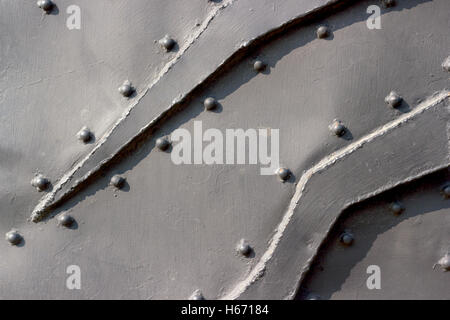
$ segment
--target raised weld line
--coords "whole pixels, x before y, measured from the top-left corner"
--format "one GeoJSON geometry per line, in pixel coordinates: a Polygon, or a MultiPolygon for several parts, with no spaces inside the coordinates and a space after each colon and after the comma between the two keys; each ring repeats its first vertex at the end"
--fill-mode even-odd
{"type": "MultiPolygon", "coordinates": [[[[89,160],[92,156],[107,140],[114,131],[129,115],[132,110],[142,99],[154,85],[158,83],[161,79],[177,62],[181,57],[194,43],[204,32],[208,27],[213,19],[218,15],[220,11],[227,7],[237,0],[225,0],[220,6],[216,6],[211,11],[195,33],[189,38],[176,54],[173,59],[166,64],[158,75],[134,101],[129,106],[121,117],[116,121],[111,129],[107,131],[90,153],[76,164],[73,168],[63,175],[63,176],[54,186],[53,190],[42,198],[40,200],[33,210],[30,219],[31,221],[36,222],[40,221],[43,215],[54,200],[56,195],[62,188],[65,184],[71,181],[71,179],[78,170],[83,167],[84,163],[89,160]]],[[[72,187],[75,188],[78,182],[72,187]]]]}
{"type": "Polygon", "coordinates": [[[229,292],[220,298],[226,300],[235,300],[251,286],[254,282],[258,280],[265,271],[267,263],[272,257],[287,227],[302,196],[307,183],[313,175],[324,170],[343,158],[362,147],[366,144],[396,128],[416,116],[435,106],[450,97],[450,91],[442,91],[417,106],[414,110],[407,114],[405,114],[364,136],[353,143],[327,156],[321,160],[315,165],[306,171],[301,177],[297,185],[295,193],[291,200],[288,208],[281,221],[275,230],[274,234],[269,242],[269,246],[255,266],[246,277],[241,281],[229,292]]]}

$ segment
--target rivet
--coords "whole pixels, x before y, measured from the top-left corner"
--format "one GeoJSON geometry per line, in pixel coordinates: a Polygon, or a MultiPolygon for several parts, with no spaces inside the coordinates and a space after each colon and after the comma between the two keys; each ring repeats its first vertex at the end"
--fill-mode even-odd
{"type": "Polygon", "coordinates": [[[391,91],[389,95],[385,97],[385,102],[394,108],[398,107],[402,102],[403,98],[397,93],[395,91],[391,91]]]}
{"type": "Polygon", "coordinates": [[[201,291],[200,290],[197,290],[190,296],[189,300],[205,300],[205,299],[201,291]]]}
{"type": "Polygon", "coordinates": [[[343,124],[340,120],[335,119],[330,125],[329,128],[332,133],[339,137],[344,135],[346,130],[345,126],[343,124]]]}
{"type": "Polygon", "coordinates": [[[446,186],[442,189],[442,192],[445,198],[450,198],[450,185],[446,186]]]}
{"type": "Polygon", "coordinates": [[[33,178],[31,182],[31,183],[37,190],[42,191],[48,188],[50,181],[42,175],[40,174],[33,178]]]}
{"type": "Polygon", "coordinates": [[[118,189],[120,189],[124,186],[125,182],[125,178],[119,175],[115,175],[111,178],[110,183],[110,184],[118,189]]]}
{"type": "Polygon", "coordinates": [[[264,71],[266,68],[266,64],[263,62],[259,60],[255,61],[253,66],[255,71],[260,72],[264,71]]]}
{"type": "Polygon", "coordinates": [[[217,102],[213,97],[209,97],[204,100],[204,106],[206,110],[212,110],[216,108],[217,106],[217,102]]]}
{"type": "Polygon", "coordinates": [[[164,47],[167,50],[165,51],[170,51],[174,48],[176,43],[174,39],[170,38],[167,34],[165,37],[160,40],[159,41],[160,45],[164,47]]]}
{"type": "Polygon", "coordinates": [[[170,142],[167,137],[161,137],[156,140],[156,145],[160,150],[164,151],[168,149],[171,143],[170,142]]]}
{"type": "Polygon", "coordinates": [[[329,28],[326,26],[321,26],[317,29],[316,34],[317,32],[317,36],[320,40],[321,39],[328,37],[329,33],[329,28]]]}
{"type": "Polygon", "coordinates": [[[62,214],[62,215],[58,217],[58,220],[59,224],[63,226],[68,228],[68,227],[72,226],[75,221],[75,219],[71,216],[67,214],[62,214]]]}
{"type": "Polygon", "coordinates": [[[392,203],[391,202],[390,209],[394,214],[398,215],[402,213],[405,209],[402,203],[398,201],[396,201],[392,203]]]}
{"type": "Polygon", "coordinates": [[[446,58],[442,64],[443,69],[449,72],[450,72],[450,56],[446,58]]]}
{"type": "Polygon", "coordinates": [[[91,140],[92,136],[92,134],[88,127],[83,127],[78,133],[77,135],[79,140],[85,143],[87,143],[91,140]]]}
{"type": "Polygon", "coordinates": [[[130,97],[134,90],[132,86],[131,87],[131,82],[128,80],[126,80],[118,89],[118,91],[125,97],[130,97]]]}
{"type": "Polygon", "coordinates": [[[7,232],[5,237],[8,242],[13,245],[17,245],[21,243],[22,239],[22,237],[17,231],[13,230],[12,230],[8,232],[7,232]]]}
{"type": "Polygon", "coordinates": [[[319,295],[312,293],[311,293],[307,295],[306,300],[321,300],[321,297],[319,295]]]}
{"type": "Polygon", "coordinates": [[[382,3],[384,7],[389,8],[387,7],[392,7],[396,5],[396,1],[394,0],[382,0],[382,3]]]}
{"type": "Polygon", "coordinates": [[[281,180],[284,181],[288,180],[291,174],[290,170],[286,168],[282,167],[278,169],[277,169],[276,173],[281,180]]]}
{"type": "Polygon", "coordinates": [[[450,256],[447,252],[437,263],[437,265],[439,265],[443,270],[444,271],[450,271],[450,256]]]}
{"type": "Polygon", "coordinates": [[[351,232],[346,231],[340,236],[340,240],[343,244],[348,246],[352,244],[354,240],[353,234],[349,233],[351,232]]]}
{"type": "Polygon", "coordinates": [[[48,13],[49,12],[53,9],[54,3],[50,0],[39,0],[38,2],[37,0],[37,5],[46,12],[48,13]]]}
{"type": "Polygon", "coordinates": [[[244,256],[248,256],[251,253],[252,249],[248,243],[245,239],[241,239],[237,246],[237,252],[244,256]]]}

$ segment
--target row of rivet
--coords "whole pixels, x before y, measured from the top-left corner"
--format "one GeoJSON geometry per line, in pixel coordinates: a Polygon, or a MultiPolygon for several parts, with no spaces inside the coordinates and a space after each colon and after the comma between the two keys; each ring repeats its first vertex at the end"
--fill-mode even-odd
{"type": "MultiPolygon", "coordinates": [[[[401,105],[402,101],[402,97],[393,90],[385,99],[386,103],[395,108],[401,105]]],[[[335,119],[329,128],[337,136],[344,136],[346,129],[340,120],[335,119]]],[[[32,184],[40,191],[44,190],[49,186],[49,180],[42,176],[38,176],[32,180],[32,184]]],[[[167,35],[159,41],[160,45],[166,49],[166,51],[171,51],[176,45],[176,41],[167,35]]],[[[130,97],[134,91],[130,81],[126,80],[118,90],[125,97],[130,97]]],[[[237,250],[241,255],[248,256],[252,250],[246,240],[242,239],[238,245],[237,250]]],[[[85,143],[89,142],[93,136],[90,130],[85,126],[78,134],[78,139],[85,143]]],[[[37,5],[48,13],[53,9],[54,5],[51,0],[38,0],[37,5]]],[[[7,240],[12,244],[17,244],[21,242],[21,236],[15,231],[11,231],[7,233],[7,240]]],[[[125,184],[125,179],[120,176],[116,175],[111,178],[110,184],[119,189],[125,184]]],[[[166,137],[157,139],[156,146],[161,150],[167,150],[170,145],[170,141],[166,137]]],[[[290,169],[285,168],[279,168],[276,173],[282,181],[286,181],[291,175],[290,169]]],[[[60,224],[64,226],[69,227],[73,224],[74,220],[70,215],[63,215],[58,219],[60,224]]],[[[354,238],[350,232],[346,231],[340,237],[341,242],[347,245],[352,245],[354,238]]],[[[321,39],[328,37],[330,33],[328,26],[320,26],[317,30],[317,37],[321,39]]],[[[218,104],[214,98],[208,97],[204,102],[205,110],[212,110],[216,108],[218,104]]],[[[391,210],[396,214],[400,214],[404,209],[400,202],[394,202],[391,206],[391,210]]],[[[267,65],[258,59],[253,66],[255,71],[259,72],[263,72],[267,65]]],[[[194,300],[203,300],[204,298],[201,292],[197,289],[191,297],[194,300]]],[[[443,62],[442,66],[446,71],[450,71],[450,56],[443,62]]],[[[391,7],[395,5],[395,0],[382,0],[384,7],[391,7]]],[[[443,189],[444,195],[447,199],[450,195],[450,185],[443,189]]],[[[447,261],[447,268],[449,264],[449,258],[447,254],[443,259],[447,261]]]]}
{"type": "MultiPolygon", "coordinates": [[[[350,231],[346,230],[340,235],[339,239],[342,244],[349,246],[353,244],[354,238],[353,234],[350,231]]],[[[390,211],[395,215],[399,215],[405,211],[404,205],[399,201],[393,201],[389,206],[390,211]]],[[[438,265],[445,271],[450,271],[450,256],[447,252],[434,266],[438,265]]],[[[445,198],[450,198],[450,185],[448,185],[442,188],[442,192],[445,198]]]]}
{"type": "MultiPolygon", "coordinates": [[[[341,243],[342,243],[348,246],[352,244],[353,244],[354,238],[353,234],[350,231],[346,230],[339,237],[341,243]]],[[[396,215],[400,215],[405,209],[404,205],[399,201],[393,201],[389,206],[390,211],[396,215]]]]}
{"type": "MultiPolygon", "coordinates": [[[[16,230],[12,230],[8,232],[7,232],[5,236],[5,239],[12,245],[13,245],[17,246],[22,243],[23,239],[23,236],[16,230]]],[[[58,224],[67,228],[70,228],[75,223],[75,219],[70,215],[65,213],[65,214],[60,215],[57,220],[58,220],[58,224]]]]}

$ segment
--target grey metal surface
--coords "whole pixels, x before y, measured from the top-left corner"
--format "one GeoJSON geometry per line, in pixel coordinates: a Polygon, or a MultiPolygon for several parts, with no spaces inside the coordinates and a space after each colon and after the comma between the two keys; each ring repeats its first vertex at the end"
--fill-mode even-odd
{"type": "Polygon", "coordinates": [[[201,23],[217,7],[217,3],[200,0],[189,1],[189,6],[181,6],[179,1],[157,1],[135,0],[132,5],[127,1],[55,1],[57,8],[47,15],[37,6],[36,1],[20,0],[16,1],[2,0],[0,4],[0,63],[0,135],[2,139],[0,146],[0,172],[3,182],[0,187],[0,200],[2,211],[0,222],[3,231],[13,224],[27,219],[43,194],[33,191],[30,182],[36,173],[43,173],[51,180],[53,188],[62,175],[89,152],[129,106],[130,101],[119,94],[118,89],[126,78],[130,80],[139,92],[155,79],[166,64],[175,58],[176,52],[164,52],[156,42],[166,34],[176,35],[179,45],[183,45],[198,28],[197,23],[201,23]],[[66,13],[67,8],[75,3],[81,10],[81,29],[69,30],[65,25],[70,15],[66,13]],[[77,141],[77,134],[85,125],[93,131],[95,139],[86,145],[77,141]],[[157,19],[150,17],[157,12],[157,19]]]}
{"type": "Polygon", "coordinates": [[[0,33],[9,45],[2,46],[2,124],[1,161],[0,172],[7,182],[0,187],[0,231],[4,233],[16,227],[25,240],[19,248],[4,241],[0,243],[0,298],[182,298],[187,298],[198,289],[205,298],[291,298],[333,223],[347,206],[448,165],[448,74],[441,65],[450,52],[448,0],[397,1],[397,7],[382,9],[382,30],[368,30],[366,9],[374,1],[360,1],[354,5],[317,14],[317,9],[338,1],[232,1],[214,2],[198,1],[184,14],[185,5],[157,1],[143,2],[131,7],[124,1],[81,3],[84,30],[65,31],[63,9],[56,15],[44,15],[33,4],[0,2],[0,14],[11,33],[0,33]],[[275,176],[261,176],[256,165],[174,165],[169,153],[155,148],[156,140],[181,127],[192,131],[194,121],[202,121],[204,131],[208,128],[280,128],[280,163],[294,174],[285,184],[275,176]],[[29,184],[36,168],[50,178],[54,192],[35,209],[39,223],[26,222],[42,195],[29,184]],[[305,195],[310,200],[300,201],[278,242],[274,242],[295,194],[306,183],[305,195]],[[81,266],[82,290],[66,289],[67,265],[81,266]],[[25,36],[10,36],[21,29],[12,15],[24,6],[33,25],[25,36]],[[164,52],[156,42],[166,34],[177,39],[178,51],[164,52]],[[136,87],[136,96],[127,101],[117,90],[126,78],[136,87]],[[23,46],[38,47],[43,64],[32,59],[31,51],[15,58],[8,50],[24,51],[23,46]],[[95,133],[94,143],[83,145],[76,134],[85,125],[95,133]],[[388,107],[384,97],[395,90],[404,98],[401,108],[388,107]],[[333,119],[340,119],[347,129],[341,138],[328,131],[333,119]],[[32,144],[10,127],[20,124],[35,133],[32,144]],[[215,96],[220,107],[213,112],[204,112],[203,99],[215,96]],[[56,49],[64,45],[74,54],[68,68],[56,49]],[[68,193],[71,197],[43,216],[40,210],[68,193]],[[251,255],[238,254],[235,246],[245,238],[253,250],[251,255]],[[22,62],[26,78],[3,66],[3,60],[15,64],[22,62]],[[109,184],[116,173],[127,179],[120,190],[109,184]],[[316,29],[325,23],[331,32],[325,39],[317,39],[316,29]],[[77,118],[81,105],[90,105],[89,116],[77,118]],[[70,228],[61,227],[66,214],[76,219],[70,228]],[[105,38],[89,30],[118,30],[105,38]],[[262,73],[254,70],[256,59],[268,65],[262,73]],[[11,105],[31,106],[26,117],[11,105]],[[308,176],[323,160],[328,164],[320,173],[308,176]],[[45,85],[54,94],[43,95],[45,85]],[[331,154],[341,160],[328,163],[331,154]],[[49,31],[62,33],[51,39],[49,31]],[[42,78],[36,85],[23,85],[42,78]],[[24,81],[35,67],[35,75],[24,81]],[[300,24],[287,29],[286,23],[300,24]],[[91,174],[107,163],[96,175],[91,174]],[[126,152],[116,153],[126,145],[126,152]]]}
{"type": "Polygon", "coordinates": [[[443,196],[442,188],[450,179],[449,170],[443,170],[431,176],[395,189],[351,208],[345,212],[331,234],[326,244],[321,250],[304,282],[298,297],[307,299],[316,294],[322,299],[449,299],[448,280],[448,273],[435,264],[450,250],[448,231],[450,227],[450,201],[443,196]],[[366,284],[368,277],[367,268],[372,265],[380,267],[380,289],[369,289],[366,284]],[[339,240],[339,235],[346,229],[352,230],[355,240],[351,246],[343,246],[339,240]],[[390,209],[392,201],[401,201],[405,210],[396,216],[390,209]]]}

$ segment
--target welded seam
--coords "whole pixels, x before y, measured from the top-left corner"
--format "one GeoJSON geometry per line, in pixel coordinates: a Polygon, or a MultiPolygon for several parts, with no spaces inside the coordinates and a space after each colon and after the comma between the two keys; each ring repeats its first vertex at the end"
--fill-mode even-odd
{"type": "MultiPolygon", "coordinates": [[[[181,94],[173,100],[170,106],[161,112],[153,119],[143,127],[131,138],[127,141],[115,152],[100,162],[96,166],[92,168],[82,177],[74,181],[71,187],[60,195],[59,199],[57,199],[58,192],[67,184],[72,180],[78,170],[103,146],[114,131],[128,116],[133,108],[147,93],[151,87],[159,81],[163,75],[169,71],[176,61],[175,61],[162,70],[160,76],[152,83],[150,87],[137,98],[137,100],[102,138],[94,149],[73,168],[61,178],[55,186],[54,191],[43,197],[33,211],[30,218],[34,222],[40,221],[50,209],[52,205],[54,205],[72,192],[91,176],[95,172],[110,161],[124,148],[132,142],[137,137],[155,124],[169,112],[173,106],[189,95],[192,91],[187,92],[184,96],[181,94]]],[[[203,84],[227,63],[231,61],[233,57],[259,40],[268,39],[291,25],[295,22],[299,22],[302,19],[340,2],[345,0],[329,0],[328,2],[320,6],[305,12],[298,16],[292,17],[288,19],[283,23],[268,30],[268,31],[241,43],[236,51],[218,65],[215,71],[195,85],[193,90],[203,84]]],[[[214,18],[218,15],[219,11],[236,2],[238,0],[229,0],[224,2],[214,10],[202,24],[199,33],[191,39],[192,43],[203,33],[214,18]]],[[[184,50],[180,50],[181,55],[177,55],[176,60],[180,58],[183,51],[185,52],[188,48],[184,50]]]]}
{"type": "Polygon", "coordinates": [[[206,30],[214,18],[224,9],[237,0],[224,0],[220,5],[214,6],[214,8],[207,16],[194,34],[187,39],[187,40],[176,54],[172,60],[165,65],[157,76],[135,100],[129,106],[123,114],[105,134],[87,156],[82,159],[55,184],[53,190],[44,196],[34,208],[31,215],[30,220],[34,222],[41,220],[42,215],[53,202],[57,194],[63,187],[66,183],[70,182],[75,173],[82,167],[108,139],[115,130],[130,114],[132,110],[163,77],[179,60],[182,56],[206,30]]]}
{"type": "Polygon", "coordinates": [[[255,266],[245,278],[236,285],[233,289],[219,299],[230,300],[237,299],[242,294],[256,281],[264,274],[267,264],[271,259],[281,240],[298,204],[299,204],[307,183],[313,175],[326,169],[345,157],[351,154],[373,140],[384,135],[389,132],[440,103],[450,97],[450,91],[443,91],[436,94],[419,105],[411,112],[403,115],[366,135],[345,147],[337,151],[332,153],[321,160],[315,165],[303,173],[297,185],[296,190],[289,204],[289,206],[281,221],[275,230],[274,234],[269,242],[269,246],[255,266]]]}
{"type": "MultiPolygon", "coordinates": [[[[447,162],[443,165],[438,166],[421,172],[417,175],[409,176],[405,179],[397,181],[383,186],[379,188],[374,191],[370,192],[358,197],[347,203],[341,208],[340,212],[342,212],[351,206],[371,198],[401,185],[408,183],[426,176],[448,167],[450,163],[447,162]]],[[[314,249],[316,250],[315,254],[310,257],[306,262],[302,268],[302,271],[299,276],[299,281],[295,287],[282,299],[284,300],[290,300],[294,298],[297,294],[298,286],[303,281],[304,277],[309,270],[311,263],[315,260],[318,253],[318,249],[321,243],[314,249]]],[[[339,214],[329,225],[327,229],[327,232],[323,235],[323,239],[327,238],[328,235],[339,218],[339,214]]]]}

